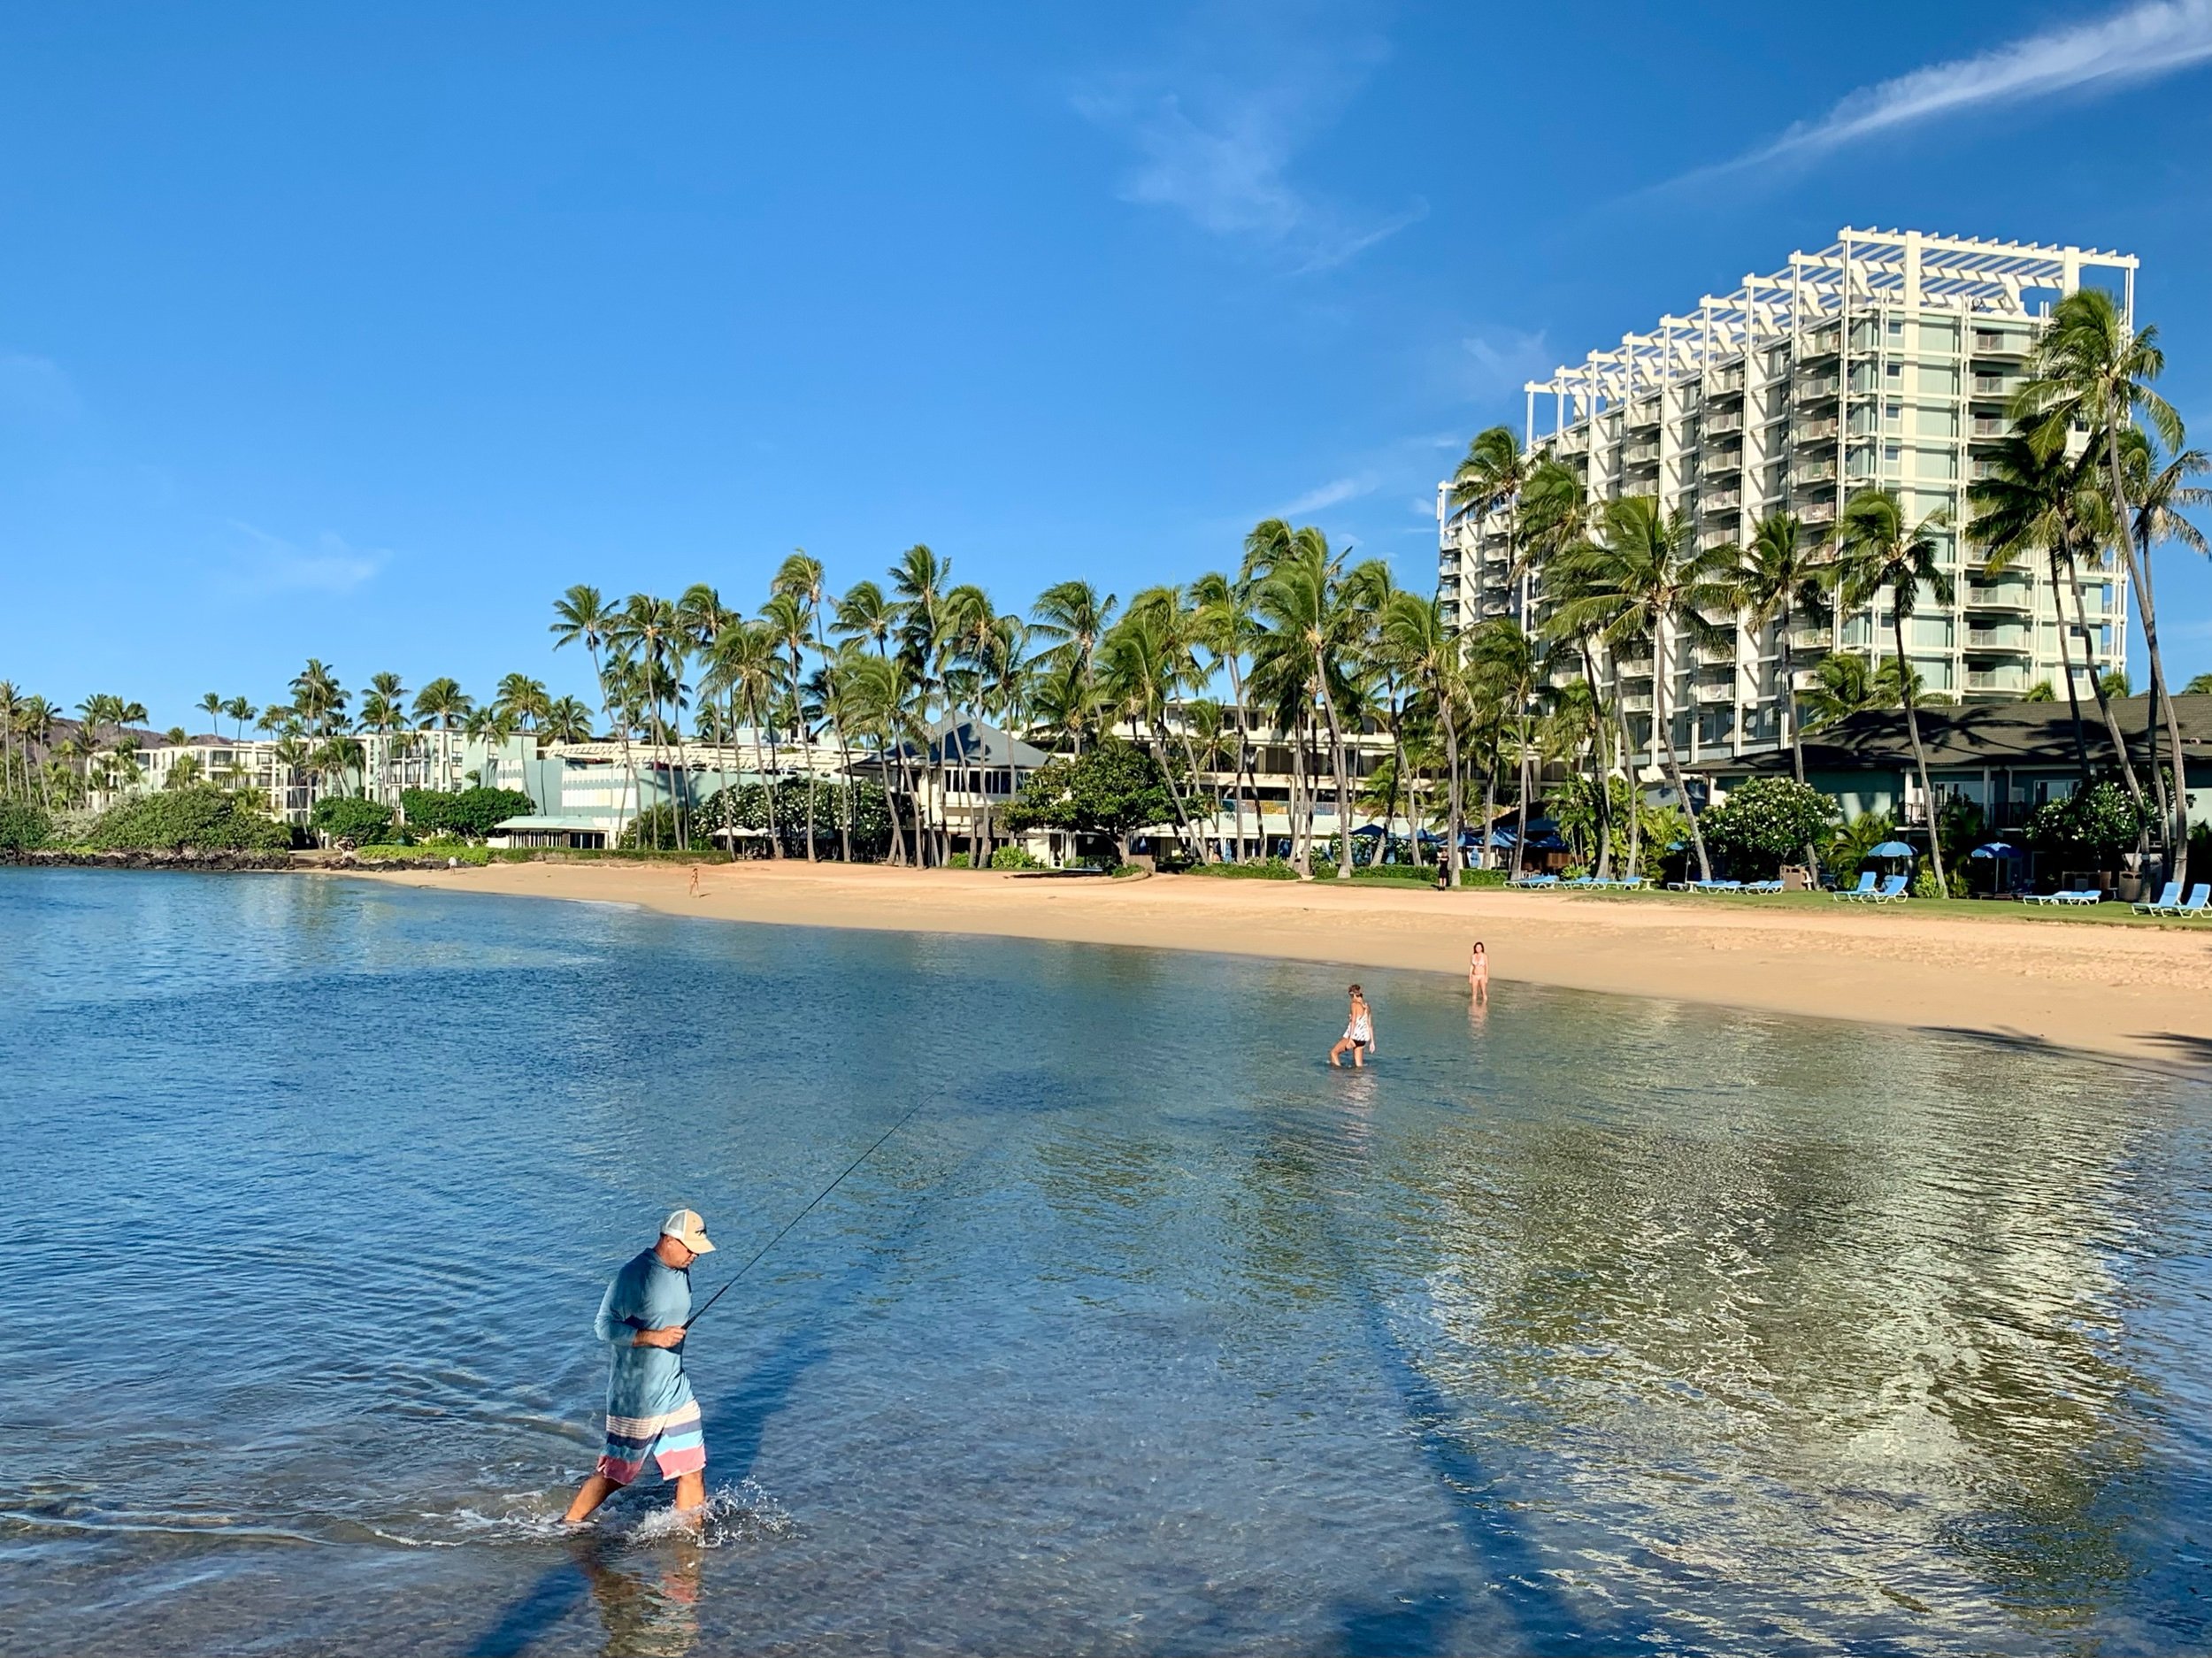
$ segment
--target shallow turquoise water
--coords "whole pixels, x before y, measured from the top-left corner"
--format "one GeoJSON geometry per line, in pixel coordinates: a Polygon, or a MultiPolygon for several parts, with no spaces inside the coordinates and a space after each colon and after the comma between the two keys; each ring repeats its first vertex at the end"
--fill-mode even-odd
{"type": "Polygon", "coordinates": [[[1320,1064],[1342,1020],[1341,971],[1124,949],[736,927],[590,906],[421,893],[309,879],[0,871],[0,1651],[2170,1651],[2208,1645],[2208,1092],[2117,1066],[1901,1033],[1502,986],[1480,1018],[1452,981],[1368,972],[1384,1055],[1365,1076],[1320,1064]],[[703,1295],[877,1133],[918,1101],[918,1117],[714,1310],[692,1341],[718,1509],[703,1548],[661,1534],[656,1491],[619,1498],[589,1536],[564,1539],[551,1521],[595,1453],[603,1365],[588,1328],[604,1278],[679,1201],[700,1208],[725,1247],[694,1274],[703,1295]]]}

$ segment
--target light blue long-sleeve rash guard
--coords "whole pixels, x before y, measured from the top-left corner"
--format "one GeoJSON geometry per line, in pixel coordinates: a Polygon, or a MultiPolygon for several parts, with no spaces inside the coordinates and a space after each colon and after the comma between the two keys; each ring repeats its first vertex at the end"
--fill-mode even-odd
{"type": "Polygon", "coordinates": [[[594,1324],[596,1338],[612,1347],[606,1412],[612,1417],[647,1418],[670,1414],[692,1401],[694,1395],[685,1371],[681,1347],[664,1348],[631,1345],[636,1332],[681,1324],[689,1316],[692,1301],[688,1271],[667,1266],[652,1249],[645,1250],[623,1266],[611,1282],[594,1324]]]}

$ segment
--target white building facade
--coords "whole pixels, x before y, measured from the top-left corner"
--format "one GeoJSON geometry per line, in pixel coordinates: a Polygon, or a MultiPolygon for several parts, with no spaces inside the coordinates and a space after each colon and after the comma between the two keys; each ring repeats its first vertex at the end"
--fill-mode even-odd
{"type": "MultiPolygon", "coordinates": [[[[2039,682],[2064,694],[2059,600],[2039,558],[1988,579],[1962,532],[1970,517],[1965,493],[2011,425],[2005,410],[2054,300],[2092,278],[2111,288],[2131,326],[2135,257],[2070,248],[1845,228],[1835,243],[1716,298],[1527,387],[1529,453],[1551,455],[1577,472],[1593,503],[1640,494],[1686,516],[1700,548],[1747,545],[1762,517],[1788,510],[1817,535],[1832,531],[1846,499],[1867,487],[1895,490],[1909,524],[1945,512],[1938,561],[1956,584],[1948,607],[1924,593],[1907,628],[1907,652],[1928,695],[1970,702],[2017,700],[2039,682]]],[[[1749,630],[1737,618],[1713,616],[1734,634],[1732,647],[1699,649],[1663,638],[1653,654],[1607,664],[1609,688],[1620,696],[1636,741],[1655,757],[1654,672],[1686,760],[1769,751],[1786,741],[1778,627],[1749,630]]],[[[1541,572],[1512,574],[1503,512],[1455,516],[1447,485],[1439,488],[1440,595],[1448,623],[1464,629],[1500,615],[1535,626],[1544,613],[1541,572]]],[[[1793,622],[1791,641],[1801,691],[1823,654],[1841,650],[1876,659],[1893,654],[1888,594],[1864,609],[1793,622]]],[[[2096,674],[2125,669],[2126,582],[2108,555],[2082,572],[2088,629],[2069,643],[2084,696],[2084,653],[2096,674]]]]}

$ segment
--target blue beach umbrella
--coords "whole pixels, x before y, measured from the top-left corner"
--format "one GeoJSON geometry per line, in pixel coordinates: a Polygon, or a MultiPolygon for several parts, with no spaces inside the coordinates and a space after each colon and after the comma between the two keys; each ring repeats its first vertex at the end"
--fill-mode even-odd
{"type": "Polygon", "coordinates": [[[1897,841],[1889,841],[1878,844],[1872,848],[1869,856],[1877,858],[1909,858],[1916,856],[1915,848],[1909,844],[1897,841]]]}
{"type": "Polygon", "coordinates": [[[2013,859],[2020,856],[2020,849],[2009,843],[2001,842],[1992,842],[1974,848],[1969,855],[1971,859],[2013,859]]]}

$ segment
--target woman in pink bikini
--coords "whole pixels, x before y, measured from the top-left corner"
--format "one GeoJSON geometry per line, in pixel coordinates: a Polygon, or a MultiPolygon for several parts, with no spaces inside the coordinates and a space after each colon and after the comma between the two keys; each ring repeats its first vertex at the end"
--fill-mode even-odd
{"type": "Polygon", "coordinates": [[[1471,947],[1469,974],[1471,993],[1476,1001],[1486,1001],[1488,971],[1486,947],[1479,940],[1471,947]]]}

